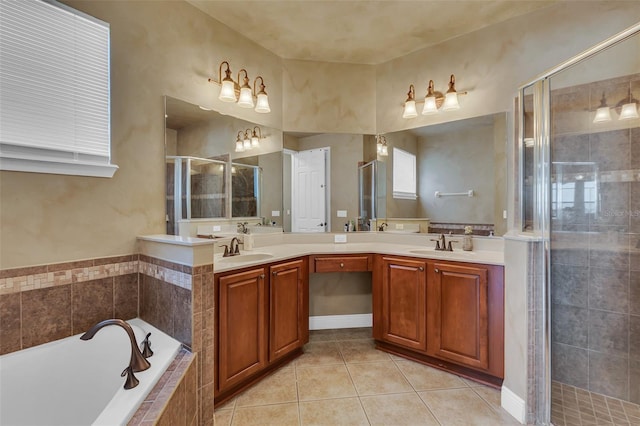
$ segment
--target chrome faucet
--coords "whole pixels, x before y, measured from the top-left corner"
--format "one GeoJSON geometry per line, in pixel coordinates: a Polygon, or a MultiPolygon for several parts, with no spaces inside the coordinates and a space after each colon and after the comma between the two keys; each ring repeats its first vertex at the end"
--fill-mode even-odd
{"type": "MultiPolygon", "coordinates": [[[[129,324],[120,319],[108,319],[98,323],[92,327],[79,338],[82,340],[91,340],[97,332],[104,327],[111,325],[117,325],[123,328],[127,333],[129,337],[131,345],[131,355],[129,365],[121,374],[122,377],[127,377],[123,388],[130,389],[138,385],[139,381],[133,374],[135,372],[140,372],[148,369],[151,365],[147,360],[138,347],[133,330],[129,324]]],[[[154,353],[150,351],[150,344],[148,339],[150,332],[143,343],[145,350],[149,357],[154,353]]]]}

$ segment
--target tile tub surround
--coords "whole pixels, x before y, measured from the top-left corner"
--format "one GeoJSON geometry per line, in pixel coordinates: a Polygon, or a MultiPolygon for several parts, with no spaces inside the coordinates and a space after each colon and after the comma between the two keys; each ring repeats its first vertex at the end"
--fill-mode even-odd
{"type": "Polygon", "coordinates": [[[0,353],[4,354],[73,335],[84,331],[100,320],[114,317],[128,319],[138,317],[138,255],[120,256],[22,268],[0,270],[0,353]]]}
{"type": "Polygon", "coordinates": [[[128,423],[129,426],[156,424],[160,425],[183,426],[198,425],[197,372],[197,355],[183,349],[176,357],[128,423]]]}

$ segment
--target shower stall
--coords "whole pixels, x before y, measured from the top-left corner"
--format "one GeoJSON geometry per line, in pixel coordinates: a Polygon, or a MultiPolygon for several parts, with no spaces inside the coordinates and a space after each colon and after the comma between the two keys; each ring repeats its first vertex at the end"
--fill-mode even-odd
{"type": "Polygon", "coordinates": [[[640,424],[640,258],[640,119],[638,115],[640,92],[640,25],[636,25],[521,87],[517,106],[520,173],[519,182],[521,228],[539,237],[534,271],[538,278],[528,295],[533,353],[529,376],[539,397],[530,412],[529,423],[557,425],[640,424]]]}

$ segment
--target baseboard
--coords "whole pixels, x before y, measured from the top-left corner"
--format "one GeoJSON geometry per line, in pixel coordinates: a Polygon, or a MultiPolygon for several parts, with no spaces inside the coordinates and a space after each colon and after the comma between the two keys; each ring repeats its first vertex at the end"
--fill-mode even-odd
{"type": "Polygon", "coordinates": [[[525,401],[505,386],[502,386],[501,393],[501,404],[502,408],[506,410],[513,417],[522,424],[526,424],[526,410],[525,401]]]}
{"type": "Polygon", "coordinates": [[[371,327],[372,325],[372,314],[353,314],[349,315],[313,316],[309,317],[309,330],[335,329],[346,328],[371,327]]]}

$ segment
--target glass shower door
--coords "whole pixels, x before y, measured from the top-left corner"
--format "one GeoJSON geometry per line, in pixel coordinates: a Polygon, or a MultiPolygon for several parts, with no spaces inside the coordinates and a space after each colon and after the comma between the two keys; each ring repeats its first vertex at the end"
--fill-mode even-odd
{"type": "Polygon", "coordinates": [[[640,119],[626,105],[632,103],[637,112],[635,97],[640,97],[640,36],[636,35],[550,76],[548,80],[550,105],[549,112],[549,182],[545,182],[549,193],[550,280],[549,290],[551,362],[551,421],[556,425],[609,424],[640,424],[640,369],[640,229],[640,119]]]}

